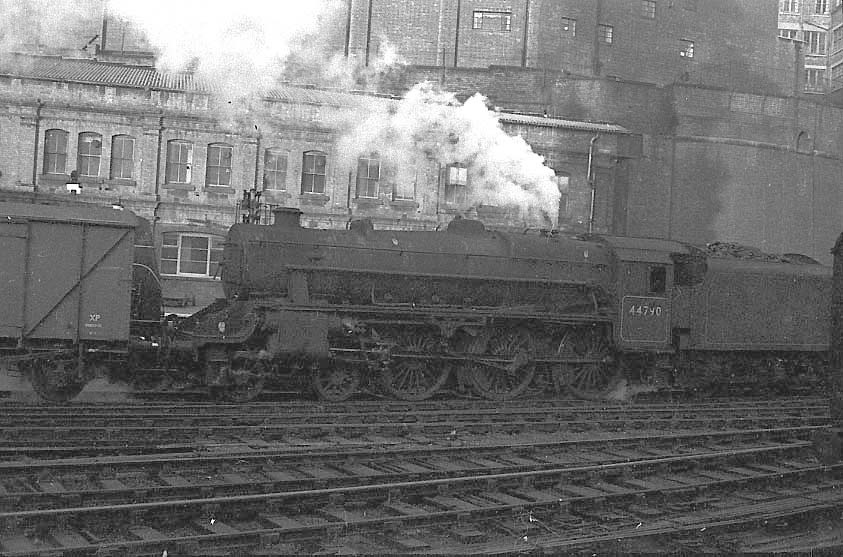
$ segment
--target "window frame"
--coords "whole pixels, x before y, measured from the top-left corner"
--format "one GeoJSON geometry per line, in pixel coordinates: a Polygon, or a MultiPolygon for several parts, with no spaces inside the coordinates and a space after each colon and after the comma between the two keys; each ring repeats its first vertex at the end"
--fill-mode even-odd
{"type": "Polygon", "coordinates": [[[505,10],[483,9],[473,9],[472,30],[482,30],[502,32],[511,32],[512,22],[512,12],[505,10]],[[496,19],[500,19],[500,25],[496,27],[489,24],[496,19]]]}
{"type": "Polygon", "coordinates": [[[828,0],[815,0],[814,7],[814,14],[829,14],[829,4],[828,0]]]}
{"type": "Polygon", "coordinates": [[[814,92],[816,93],[825,91],[826,83],[826,68],[816,68],[806,67],[804,70],[804,77],[805,81],[804,90],[808,92],[814,92]]]}
{"type": "Polygon", "coordinates": [[[466,166],[462,164],[456,163],[446,165],[444,185],[445,187],[443,199],[446,204],[453,205],[460,205],[465,203],[467,195],[468,183],[468,170],[466,166]]]}
{"type": "Polygon", "coordinates": [[[101,166],[102,150],[102,135],[95,132],[80,132],[77,137],[77,163],[76,167],[77,175],[81,177],[92,178],[98,178],[101,166]],[[95,171],[92,171],[95,165],[95,171]]]}
{"type": "Polygon", "coordinates": [[[220,187],[231,187],[232,181],[233,146],[225,143],[212,143],[207,145],[206,152],[205,186],[220,187]]]}
{"type": "Polygon", "coordinates": [[[679,57],[690,60],[694,59],[695,55],[695,41],[690,40],[686,39],[680,39],[680,44],[679,57]]]}
{"type": "Polygon", "coordinates": [[[167,142],[167,158],[165,166],[165,183],[170,184],[192,184],[193,147],[193,143],[189,141],[181,139],[172,139],[167,142]],[[179,160],[173,160],[172,156],[174,147],[178,147],[179,160]],[[186,148],[186,160],[182,161],[181,158],[183,152],[183,148],[186,148]],[[184,170],[184,179],[182,179],[181,170],[184,170]],[[173,174],[173,169],[176,169],[175,180],[173,174]]]}
{"type": "Polygon", "coordinates": [[[111,137],[111,151],[109,173],[110,179],[120,179],[131,180],[134,176],[134,153],[135,137],[125,134],[118,134],[111,137]],[[130,156],[126,157],[125,143],[130,144],[130,156]],[[125,171],[128,166],[128,176],[125,171]]]}
{"type": "Polygon", "coordinates": [[[263,191],[287,191],[287,186],[286,182],[289,163],[289,151],[273,148],[266,148],[264,151],[263,182],[263,191]],[[268,177],[271,173],[273,177],[273,186],[268,185],[269,183],[268,177]],[[271,155],[276,163],[271,167],[268,161],[271,155]],[[283,170],[280,168],[279,161],[283,161],[283,170]]]}
{"type": "Polygon", "coordinates": [[[367,156],[362,156],[358,158],[358,162],[356,180],[356,195],[358,199],[378,199],[380,192],[380,182],[382,174],[381,164],[381,160],[375,153],[367,156]],[[376,175],[373,178],[373,170],[376,175]],[[365,175],[362,173],[365,169],[365,175]]]}
{"type": "Polygon", "coordinates": [[[209,278],[220,281],[219,265],[222,257],[224,238],[213,234],[186,232],[170,231],[162,233],[162,241],[160,258],[161,274],[165,276],[175,276],[197,278],[209,278]],[[207,239],[207,245],[204,249],[207,253],[204,260],[205,273],[195,273],[182,270],[182,264],[201,263],[201,261],[183,258],[183,250],[197,249],[194,245],[185,247],[184,238],[197,239],[207,239]],[[175,248],[175,257],[165,257],[165,253],[175,248]],[[175,262],[175,272],[168,272],[169,264],[175,262]],[[168,238],[176,236],[176,244],[167,243],[168,238]]]}
{"type": "Polygon", "coordinates": [[[302,157],[301,186],[301,193],[306,194],[325,195],[327,176],[327,153],[320,151],[312,150],[303,152],[302,157]],[[313,163],[309,165],[307,159],[312,158],[313,163]],[[320,170],[318,162],[321,158],[321,168],[320,170]],[[321,183],[321,188],[316,187],[321,183]]]}
{"type": "Polygon", "coordinates": [[[66,173],[67,143],[69,136],[69,132],[61,129],[51,129],[45,130],[43,164],[43,174],[55,174],[62,175],[66,173]]]}
{"type": "Polygon", "coordinates": [[[576,19],[571,17],[563,16],[561,19],[560,24],[561,34],[572,37],[576,37],[576,19]]]}
{"type": "Polygon", "coordinates": [[[820,56],[825,56],[827,53],[827,40],[828,42],[827,32],[823,31],[811,31],[807,30],[803,32],[803,39],[807,47],[806,54],[820,56]]]}
{"type": "Polygon", "coordinates": [[[656,19],[657,8],[657,4],[656,0],[640,0],[640,15],[643,19],[654,20],[656,19]]]}
{"type": "Polygon", "coordinates": [[[781,0],[779,7],[779,13],[799,13],[799,0],[781,0]]]}
{"type": "Polygon", "coordinates": [[[614,45],[614,26],[607,24],[598,24],[597,28],[598,34],[598,38],[601,44],[610,45],[614,45]]]}

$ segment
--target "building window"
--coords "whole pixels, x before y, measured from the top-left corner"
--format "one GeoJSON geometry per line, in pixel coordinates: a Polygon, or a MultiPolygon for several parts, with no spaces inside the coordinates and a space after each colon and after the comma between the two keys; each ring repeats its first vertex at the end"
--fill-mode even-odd
{"type": "Polygon", "coordinates": [[[511,30],[511,12],[503,11],[475,10],[473,13],[473,29],[478,29],[496,31],[503,31],[507,32],[511,30]]]}
{"type": "Polygon", "coordinates": [[[394,201],[411,200],[415,199],[416,190],[416,186],[418,179],[418,170],[402,171],[393,185],[392,197],[394,201]]]}
{"type": "Polygon", "coordinates": [[[302,193],[324,194],[325,190],[326,174],[326,154],[321,152],[313,151],[303,153],[302,178],[302,193]]]}
{"type": "Polygon", "coordinates": [[[374,155],[367,157],[361,157],[358,159],[357,180],[357,198],[377,198],[379,193],[380,169],[380,160],[374,155]]]}
{"type": "Polygon", "coordinates": [[[780,28],[778,31],[778,36],[785,39],[796,40],[798,37],[798,29],[788,29],[780,28]]]}
{"type": "Polygon", "coordinates": [[[829,10],[828,0],[816,0],[815,5],[815,14],[827,14],[829,10]]]}
{"type": "Polygon", "coordinates": [[[609,25],[601,24],[598,27],[598,37],[601,42],[605,44],[613,44],[614,39],[613,26],[609,25]]]}
{"type": "Polygon", "coordinates": [[[693,41],[684,40],[680,40],[680,47],[679,56],[688,59],[692,59],[694,56],[694,48],[695,46],[693,41]]]}
{"type": "Polygon", "coordinates": [[[843,84],[843,64],[838,64],[832,68],[832,72],[831,76],[833,83],[833,89],[840,88],[843,84]]]}
{"type": "Polygon", "coordinates": [[[808,53],[814,55],[826,55],[826,33],[819,31],[804,31],[804,39],[808,46],[808,53]]]}
{"type": "Polygon", "coordinates": [[[446,166],[446,177],[444,201],[450,204],[464,204],[466,197],[466,192],[468,179],[467,168],[458,164],[446,166]]]}
{"type": "Polygon", "coordinates": [[[168,142],[166,172],[166,183],[174,183],[187,184],[191,182],[191,175],[193,151],[192,143],[181,140],[172,140],[168,142]]]}
{"type": "Polygon", "coordinates": [[[264,189],[277,190],[286,190],[287,158],[287,153],[278,150],[266,149],[264,156],[264,170],[263,179],[264,189]]]}
{"type": "Polygon", "coordinates": [[[209,144],[207,150],[207,158],[205,186],[231,186],[232,147],[228,145],[220,144],[209,144]]]}
{"type": "Polygon", "coordinates": [[[836,53],[843,49],[843,26],[834,29],[833,34],[832,52],[836,53]]]}
{"type": "Polygon", "coordinates": [[[780,9],[780,13],[799,13],[799,0],[781,0],[780,9]]]}
{"type": "Polygon", "coordinates": [[[79,134],[78,138],[77,153],[77,171],[80,176],[93,177],[99,176],[99,172],[102,149],[102,140],[101,135],[91,132],[84,132],[79,134]]]}
{"type": "Polygon", "coordinates": [[[656,13],[656,0],[641,0],[641,16],[647,19],[655,19],[656,13]]]}
{"type": "Polygon", "coordinates": [[[208,235],[186,234],[172,232],[162,234],[161,263],[161,274],[171,275],[211,277],[219,278],[219,263],[222,254],[223,238],[208,235]]]}
{"type": "Polygon", "coordinates": [[[568,17],[563,17],[561,21],[561,27],[560,27],[562,34],[567,36],[574,37],[576,36],[576,20],[568,17]]]}
{"type": "Polygon", "coordinates": [[[117,135],[112,138],[112,146],[110,170],[110,178],[115,179],[133,179],[134,138],[126,135],[117,135]]]}
{"type": "Polygon", "coordinates": [[[68,132],[57,129],[52,129],[45,132],[44,163],[43,170],[44,174],[64,174],[66,170],[67,142],[68,132]]]}
{"type": "Polygon", "coordinates": [[[805,90],[812,92],[823,92],[824,88],[825,70],[821,68],[805,68],[805,90]]]}

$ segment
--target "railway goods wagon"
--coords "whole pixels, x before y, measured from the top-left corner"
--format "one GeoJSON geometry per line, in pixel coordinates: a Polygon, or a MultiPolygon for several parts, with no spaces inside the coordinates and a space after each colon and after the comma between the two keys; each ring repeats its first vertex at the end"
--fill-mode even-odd
{"type": "MultiPolygon", "coordinates": [[[[28,376],[39,395],[48,400],[63,401],[75,396],[90,377],[104,371],[102,366],[115,358],[125,358],[130,348],[130,328],[133,316],[154,321],[161,310],[140,302],[156,290],[154,280],[148,277],[136,286],[132,279],[136,254],[135,235],[138,219],[131,212],[92,206],[2,202],[0,206],[0,327],[0,354],[7,364],[12,362],[28,376]]],[[[154,268],[144,265],[149,270],[141,274],[155,273],[154,268]]]]}
{"type": "Polygon", "coordinates": [[[262,386],[262,377],[304,372],[321,398],[339,401],[352,395],[364,383],[401,399],[418,400],[431,396],[453,376],[458,388],[471,388],[487,398],[504,399],[519,395],[537,375],[546,382],[565,379],[591,381],[590,365],[599,365],[608,358],[615,311],[613,278],[614,257],[610,247],[600,242],[487,231],[481,222],[456,218],[445,231],[413,232],[374,230],[368,221],[352,222],[348,230],[320,230],[301,228],[298,209],[277,210],[274,226],[233,225],[224,248],[222,278],[229,303],[197,316],[181,330],[199,344],[208,366],[208,383],[231,383],[231,377],[248,378],[256,391],[262,386]]]}

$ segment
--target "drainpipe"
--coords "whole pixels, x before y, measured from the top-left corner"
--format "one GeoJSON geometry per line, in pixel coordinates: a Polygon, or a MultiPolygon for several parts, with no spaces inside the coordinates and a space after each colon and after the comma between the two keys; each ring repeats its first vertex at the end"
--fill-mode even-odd
{"type": "Polygon", "coordinates": [[[594,155],[595,147],[600,135],[596,135],[591,138],[589,146],[588,155],[587,180],[590,187],[590,204],[588,228],[588,233],[593,233],[595,214],[596,186],[596,180],[593,168],[594,164],[594,155]]]}
{"type": "Polygon", "coordinates": [[[594,77],[598,77],[601,73],[600,52],[600,44],[599,27],[601,23],[602,13],[602,0],[595,0],[595,20],[596,24],[594,29],[592,59],[592,73],[594,77]]]}
{"type": "Polygon", "coordinates": [[[456,11],[456,21],[455,38],[454,51],[453,66],[454,68],[458,67],[458,55],[459,45],[460,29],[461,7],[461,0],[457,0],[456,11]]]}
{"type": "Polygon", "coordinates": [[[256,136],[256,149],[255,162],[254,183],[254,187],[255,191],[263,191],[263,186],[259,180],[260,176],[259,171],[260,158],[261,146],[261,141],[262,137],[258,127],[256,124],[257,135],[256,136]]]}
{"type": "Polygon", "coordinates": [[[164,118],[163,113],[159,117],[159,124],[157,144],[155,183],[155,203],[153,211],[152,232],[153,242],[157,242],[156,231],[157,223],[159,219],[158,214],[161,205],[160,186],[160,175],[163,137],[164,125],[164,118]]]}
{"type": "Polygon", "coordinates": [[[374,0],[369,0],[368,8],[367,23],[367,29],[365,51],[365,66],[368,67],[370,59],[371,35],[372,26],[373,10],[373,6],[374,0]]]}
{"type": "Polygon", "coordinates": [[[41,112],[45,103],[39,98],[36,100],[35,123],[34,152],[33,158],[32,175],[33,192],[37,193],[38,189],[37,178],[38,162],[40,139],[40,130],[41,112]]]}
{"type": "Polygon", "coordinates": [[[523,68],[527,68],[528,48],[528,42],[529,36],[528,31],[530,20],[530,0],[526,0],[524,25],[523,40],[521,67],[523,68]]]}
{"type": "Polygon", "coordinates": [[[346,26],[345,43],[344,52],[345,58],[349,58],[350,46],[351,31],[352,15],[352,8],[353,10],[352,1],[354,0],[347,0],[347,15],[346,26]]]}

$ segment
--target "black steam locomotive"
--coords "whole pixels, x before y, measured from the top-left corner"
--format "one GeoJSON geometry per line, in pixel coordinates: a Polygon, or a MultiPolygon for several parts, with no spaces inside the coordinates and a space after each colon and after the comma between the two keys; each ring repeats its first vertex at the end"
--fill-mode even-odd
{"type": "MultiPolygon", "coordinates": [[[[51,207],[46,217],[35,208],[0,204],[0,242],[13,236],[27,256],[17,268],[0,270],[0,281],[18,284],[17,294],[0,295],[2,305],[24,304],[0,313],[0,340],[8,362],[17,361],[41,393],[52,399],[69,399],[92,373],[127,374],[137,383],[179,375],[179,383],[193,382],[233,400],[248,400],[273,384],[282,388],[310,386],[320,398],[340,402],[363,390],[405,400],[424,400],[442,391],[472,393],[494,400],[506,400],[528,392],[558,391],[592,399],[620,395],[628,388],[734,389],[813,388],[826,374],[830,333],[831,270],[802,257],[737,257],[732,253],[713,253],[673,241],[602,236],[568,237],[549,232],[514,234],[488,230],[478,221],[455,218],[444,231],[419,232],[374,230],[370,221],[352,221],[347,230],[302,229],[298,209],[277,209],[273,225],[237,224],[230,229],[223,253],[222,278],[226,297],[174,326],[140,315],[128,277],[135,251],[119,248],[118,236],[134,228],[127,213],[60,216],[61,208],[51,207]],[[45,266],[43,235],[65,238],[66,248],[53,248],[54,263],[45,266]],[[57,252],[82,253],[82,258],[61,255],[57,252]]],[[[147,280],[145,296],[135,281],[136,302],[155,298],[154,285],[147,280]]]]}

